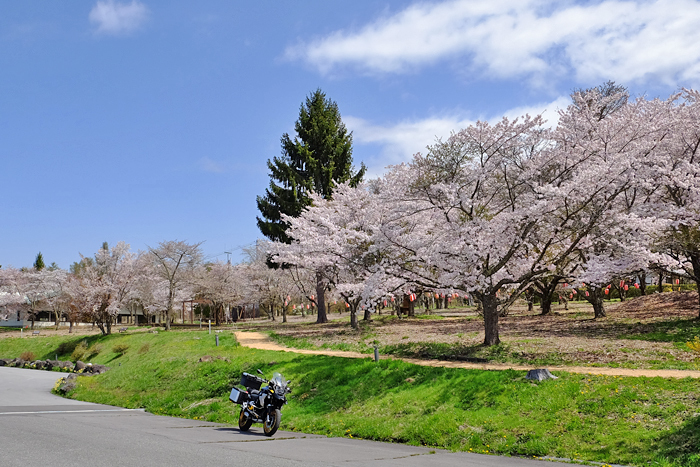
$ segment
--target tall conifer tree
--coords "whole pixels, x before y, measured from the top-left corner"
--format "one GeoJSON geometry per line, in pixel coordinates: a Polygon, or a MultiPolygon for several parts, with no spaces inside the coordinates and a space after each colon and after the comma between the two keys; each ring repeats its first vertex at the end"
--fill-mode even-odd
{"type": "MultiPolygon", "coordinates": [[[[319,88],[307,97],[300,109],[299,119],[295,123],[295,136],[293,140],[286,132],[281,138],[282,154],[268,161],[271,181],[264,197],[258,196],[256,201],[262,216],[257,218],[257,224],[263,235],[271,240],[290,243],[291,239],[285,234],[289,225],[281,220],[281,213],[297,218],[306,206],[310,205],[309,192],[320,194],[325,198],[330,198],[336,184],[349,181],[353,187],[361,182],[366,170],[363,163],[358,171],[353,167],[352,154],[352,135],[343,124],[337,104],[328,98],[319,88]]],[[[327,322],[324,298],[325,283],[318,274],[317,295],[315,300],[318,308],[317,322],[327,322]]]]}

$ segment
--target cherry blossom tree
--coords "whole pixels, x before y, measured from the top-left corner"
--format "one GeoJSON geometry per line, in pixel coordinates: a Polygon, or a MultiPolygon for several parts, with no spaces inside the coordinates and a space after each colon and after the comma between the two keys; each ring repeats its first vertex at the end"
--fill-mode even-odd
{"type": "MultiPolygon", "coordinates": [[[[396,289],[401,280],[382,274],[378,268],[382,253],[375,245],[374,238],[376,229],[380,224],[382,209],[366,185],[353,188],[347,182],[337,187],[331,200],[312,194],[312,205],[304,210],[301,216],[284,218],[289,225],[288,234],[293,240],[291,244],[277,243],[271,247],[276,262],[290,264],[323,275],[322,280],[330,284],[350,307],[352,328],[358,328],[357,311],[360,306],[373,306],[392,289],[396,289]]],[[[308,299],[324,300],[324,296],[312,297],[308,299]]]]}
{"type": "Polygon", "coordinates": [[[166,330],[170,330],[170,324],[173,314],[173,308],[178,292],[182,292],[187,283],[185,279],[190,275],[195,268],[201,261],[203,256],[200,247],[203,242],[190,244],[183,241],[165,241],[159,243],[158,248],[148,248],[158,275],[168,283],[168,289],[165,324],[166,330]]]}
{"type": "Polygon", "coordinates": [[[207,300],[211,303],[216,325],[220,325],[223,317],[224,312],[227,306],[237,305],[242,296],[242,289],[246,286],[245,281],[241,273],[242,266],[220,262],[216,262],[197,266],[194,270],[192,275],[193,291],[197,297],[207,300]]]}
{"type": "Polygon", "coordinates": [[[67,284],[68,292],[72,299],[71,305],[81,312],[83,316],[96,324],[104,335],[111,334],[111,327],[121,308],[125,308],[133,296],[138,276],[136,266],[136,255],[130,252],[130,246],[124,242],[120,242],[110,249],[106,244],[96,253],[94,259],[83,257],[79,267],[75,269],[74,279],[67,284]]]}

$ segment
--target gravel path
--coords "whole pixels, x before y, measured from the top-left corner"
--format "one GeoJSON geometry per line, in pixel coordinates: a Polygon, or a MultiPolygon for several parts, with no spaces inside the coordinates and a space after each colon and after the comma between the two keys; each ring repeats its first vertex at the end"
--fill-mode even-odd
{"type": "MultiPolygon", "coordinates": [[[[612,376],[641,377],[684,378],[688,377],[700,379],[700,371],[686,370],[661,370],[594,367],[568,366],[564,367],[548,366],[549,371],[558,371],[581,374],[588,374],[612,376]]],[[[235,332],[236,338],[241,345],[246,347],[264,350],[285,351],[303,354],[335,356],[350,358],[368,358],[368,355],[355,352],[326,350],[295,349],[282,346],[272,341],[267,335],[256,332],[235,332]]],[[[486,364],[436,360],[427,360],[408,358],[397,358],[403,361],[424,366],[456,368],[488,370],[505,370],[510,369],[522,371],[527,371],[535,368],[529,366],[502,364],[486,364]]],[[[395,358],[395,357],[382,356],[379,358],[395,358]]]]}

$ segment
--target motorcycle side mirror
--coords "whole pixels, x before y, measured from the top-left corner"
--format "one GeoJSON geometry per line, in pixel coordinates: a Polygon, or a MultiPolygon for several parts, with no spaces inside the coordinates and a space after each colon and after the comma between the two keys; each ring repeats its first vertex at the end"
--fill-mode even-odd
{"type": "Polygon", "coordinates": [[[287,380],[286,384],[289,385],[291,382],[291,380],[287,380]]]}
{"type": "Polygon", "coordinates": [[[259,369],[257,369],[257,372],[262,375],[263,375],[263,372],[259,369]]]}

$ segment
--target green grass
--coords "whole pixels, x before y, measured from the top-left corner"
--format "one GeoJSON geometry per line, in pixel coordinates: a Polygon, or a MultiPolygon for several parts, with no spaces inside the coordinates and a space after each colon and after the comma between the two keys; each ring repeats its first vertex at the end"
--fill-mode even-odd
{"type": "Polygon", "coordinates": [[[40,358],[52,358],[63,340],[76,344],[85,339],[89,346],[100,345],[104,348],[92,362],[108,364],[112,369],[101,376],[81,377],[72,398],[133,408],[145,408],[151,413],[235,424],[238,408],[226,400],[231,387],[239,381],[240,373],[261,368],[267,376],[276,370],[292,381],[293,394],[283,412],[282,429],[476,452],[523,456],[549,456],[619,464],[700,467],[700,404],[697,380],[667,380],[659,378],[624,378],[558,373],[559,379],[535,384],[524,379],[524,372],[470,370],[422,367],[394,360],[348,359],[255,350],[239,347],[232,334],[220,334],[220,347],[214,347],[214,336],[204,331],[173,331],[156,334],[134,333],[123,335],[80,337],[12,338],[0,339],[0,356],[10,358],[30,350],[40,358]],[[129,351],[120,356],[111,349],[118,345],[129,345],[129,351]],[[199,363],[203,355],[222,357],[211,362],[199,363]]]}
{"type": "Polygon", "coordinates": [[[671,319],[657,322],[641,324],[636,325],[632,324],[628,325],[629,331],[619,336],[621,338],[659,342],[672,342],[676,344],[685,345],[686,342],[692,341],[694,337],[700,335],[700,319],[693,318],[691,319],[671,319]]]}

